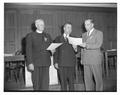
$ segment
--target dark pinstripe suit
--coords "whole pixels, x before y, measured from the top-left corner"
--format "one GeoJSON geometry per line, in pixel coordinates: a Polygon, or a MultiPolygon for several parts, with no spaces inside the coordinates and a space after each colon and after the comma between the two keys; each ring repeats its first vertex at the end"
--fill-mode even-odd
{"type": "Polygon", "coordinates": [[[59,36],[55,39],[55,42],[60,43],[64,43],[58,48],[57,49],[54,55],[54,63],[58,63],[59,69],[58,69],[60,76],[61,86],[61,90],[66,91],[67,89],[67,83],[68,81],[69,89],[69,90],[73,91],[74,89],[74,76],[75,68],[76,58],[74,50],[71,44],[70,44],[65,40],[63,35],[59,36]]]}

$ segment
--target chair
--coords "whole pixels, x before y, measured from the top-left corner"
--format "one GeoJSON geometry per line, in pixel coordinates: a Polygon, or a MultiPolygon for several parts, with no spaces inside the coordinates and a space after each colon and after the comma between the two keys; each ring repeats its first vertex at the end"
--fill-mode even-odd
{"type": "Polygon", "coordinates": [[[5,64],[5,81],[8,81],[10,79],[11,80],[15,79],[15,80],[17,83],[19,79],[20,82],[20,77],[21,73],[25,84],[25,61],[23,60],[23,56],[21,54],[21,52],[19,49],[17,52],[16,50],[15,56],[11,56],[6,58],[6,56],[5,59],[6,59],[5,64]],[[22,58],[21,60],[21,55],[22,57],[22,58]]]}
{"type": "MultiPolygon", "coordinates": [[[[21,73],[24,81],[24,85],[25,83],[25,61],[18,61],[19,63],[18,67],[16,68],[18,68],[17,71],[17,78],[20,79],[20,75],[21,73]]],[[[18,55],[22,55],[22,51],[21,50],[17,50],[15,53],[16,57],[18,55]]]]}
{"type": "Polygon", "coordinates": [[[13,62],[6,62],[5,65],[5,79],[7,82],[10,78],[10,80],[14,79],[12,78],[13,76],[16,82],[18,81],[17,76],[17,69],[18,69],[16,64],[13,62]]]}

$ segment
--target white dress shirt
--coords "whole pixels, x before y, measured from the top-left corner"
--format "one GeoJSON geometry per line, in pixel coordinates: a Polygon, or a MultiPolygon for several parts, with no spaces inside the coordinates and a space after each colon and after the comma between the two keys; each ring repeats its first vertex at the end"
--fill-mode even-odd
{"type": "Polygon", "coordinates": [[[65,39],[70,37],[68,36],[70,35],[68,35],[64,33],[63,35],[65,39]]]}

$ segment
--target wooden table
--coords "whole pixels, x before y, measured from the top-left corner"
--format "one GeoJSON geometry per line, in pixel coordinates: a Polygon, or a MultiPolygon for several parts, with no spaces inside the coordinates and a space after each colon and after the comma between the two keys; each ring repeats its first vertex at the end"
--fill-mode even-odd
{"type": "Polygon", "coordinates": [[[13,66],[13,63],[17,65],[17,66],[21,64],[22,61],[23,66],[24,70],[23,68],[24,72],[23,70],[24,74],[23,73],[24,81],[25,83],[25,60],[24,55],[18,55],[14,56],[4,56],[5,69],[7,66],[9,68],[12,64],[13,66]]]}
{"type": "Polygon", "coordinates": [[[115,65],[115,70],[117,67],[117,50],[115,49],[111,49],[113,50],[108,50],[104,52],[105,56],[105,66],[106,76],[109,76],[109,70],[108,65],[109,63],[108,62],[109,58],[113,58],[113,61],[115,65]]]}
{"type": "Polygon", "coordinates": [[[4,62],[10,62],[13,61],[11,62],[15,61],[13,62],[20,61],[25,61],[24,55],[17,55],[15,56],[4,56],[4,62]]]}

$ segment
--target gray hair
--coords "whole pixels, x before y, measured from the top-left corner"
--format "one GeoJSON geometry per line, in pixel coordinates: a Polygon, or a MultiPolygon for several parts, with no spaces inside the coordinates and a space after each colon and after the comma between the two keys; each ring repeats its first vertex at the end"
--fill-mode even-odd
{"type": "Polygon", "coordinates": [[[45,22],[44,21],[43,19],[37,19],[36,21],[35,19],[35,24],[41,21],[45,22]]]}

